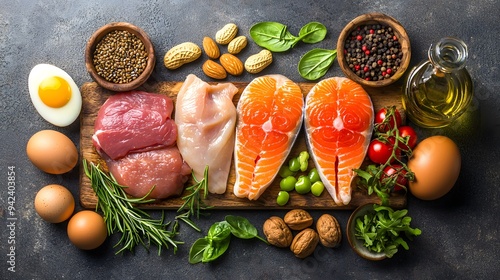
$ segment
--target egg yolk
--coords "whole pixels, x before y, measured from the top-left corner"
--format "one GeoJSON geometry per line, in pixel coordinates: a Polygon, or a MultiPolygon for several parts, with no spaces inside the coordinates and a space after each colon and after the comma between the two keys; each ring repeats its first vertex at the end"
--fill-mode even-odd
{"type": "Polygon", "coordinates": [[[56,76],[46,77],[39,85],[38,92],[40,98],[44,104],[50,107],[56,108],[60,108],[68,103],[71,97],[71,88],[68,82],[64,79],[60,77],[56,76]]]}

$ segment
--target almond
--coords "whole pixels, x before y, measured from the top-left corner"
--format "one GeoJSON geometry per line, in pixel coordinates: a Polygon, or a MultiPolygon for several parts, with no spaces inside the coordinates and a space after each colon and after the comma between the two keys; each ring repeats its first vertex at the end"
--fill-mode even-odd
{"type": "Polygon", "coordinates": [[[212,38],[208,37],[205,37],[204,36],[202,45],[204,50],[208,57],[215,59],[219,58],[220,54],[220,52],[219,48],[217,44],[212,38]]]}
{"type": "Polygon", "coordinates": [[[227,75],[226,71],[221,65],[216,62],[211,60],[207,60],[203,65],[202,68],[203,72],[209,77],[213,78],[214,79],[223,79],[227,77],[227,75]]]}
{"type": "Polygon", "coordinates": [[[243,64],[240,59],[235,56],[227,53],[220,56],[220,62],[221,64],[228,73],[234,76],[242,75],[244,68],[243,64]]]}

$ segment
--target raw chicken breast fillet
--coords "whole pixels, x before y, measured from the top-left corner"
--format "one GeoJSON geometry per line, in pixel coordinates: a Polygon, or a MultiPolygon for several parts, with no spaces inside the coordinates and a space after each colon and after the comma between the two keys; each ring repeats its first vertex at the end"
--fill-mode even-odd
{"type": "Polygon", "coordinates": [[[223,194],[226,190],[231,163],[234,146],[234,132],[236,121],[236,109],[232,100],[238,90],[232,83],[223,83],[215,85],[210,85],[192,74],[187,76],[178,94],[175,109],[175,120],[178,130],[177,145],[184,159],[193,170],[194,174],[199,181],[203,178],[205,167],[209,166],[209,181],[208,188],[210,193],[223,194]]]}

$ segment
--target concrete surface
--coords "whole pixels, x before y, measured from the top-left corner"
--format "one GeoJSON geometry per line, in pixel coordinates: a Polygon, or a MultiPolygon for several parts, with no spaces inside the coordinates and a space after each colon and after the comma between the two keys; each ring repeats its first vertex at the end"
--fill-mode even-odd
{"type": "MultiPolygon", "coordinates": [[[[500,2],[494,0],[456,1],[259,1],[8,1],[0,0],[0,185],[0,279],[289,279],[493,279],[500,271],[497,264],[500,253],[499,229],[500,205],[499,173],[500,105],[498,16],[500,12],[500,2]],[[398,19],[406,29],[411,39],[413,53],[412,66],[425,58],[428,46],[443,36],[458,36],[468,44],[470,52],[467,68],[473,78],[476,91],[473,104],[460,122],[446,129],[416,129],[421,138],[437,134],[446,135],[456,141],[462,153],[462,168],[458,182],[449,194],[439,200],[427,202],[410,197],[408,206],[414,225],[422,229],[423,234],[410,243],[410,251],[399,252],[394,258],[379,262],[372,262],[359,258],[349,247],[345,234],[341,247],[334,250],[318,247],[314,255],[304,260],[296,259],[288,249],[278,249],[254,240],[233,240],[227,253],[213,264],[188,265],[189,246],[202,235],[183,226],[179,238],[186,242],[175,255],[170,249],[158,257],[154,248],[149,252],[139,247],[134,254],[115,255],[113,245],[119,240],[117,235],[110,237],[103,246],[93,251],[80,251],[70,244],[66,234],[66,223],[54,225],[42,221],[35,212],[33,202],[36,191],[46,184],[55,183],[67,186],[78,198],[78,169],[60,176],[45,174],[30,164],[25,152],[25,145],[32,134],[43,129],[55,129],[67,135],[77,144],[79,140],[79,123],[60,129],[43,120],[30,102],[27,84],[28,75],[32,67],[40,63],[54,64],[68,72],[79,85],[91,80],[85,69],[83,53],[87,39],[101,26],[113,21],[126,21],[142,27],[153,39],[158,62],[151,80],[182,81],[190,72],[202,77],[201,60],[175,71],[167,71],[162,63],[163,54],[173,45],[186,41],[201,41],[204,36],[211,36],[226,23],[233,22],[239,25],[241,34],[246,35],[253,24],[263,21],[277,21],[287,24],[294,35],[307,22],[320,21],[329,29],[325,41],[313,46],[301,44],[289,52],[275,55],[275,62],[263,73],[281,73],[298,82],[304,81],[295,69],[301,55],[314,47],[334,49],[342,27],[359,14],[375,11],[385,13],[398,19]],[[15,229],[9,228],[8,195],[8,166],[14,166],[16,171],[15,208],[15,229]],[[12,233],[15,237],[15,272],[9,271],[11,255],[9,237],[12,233]]],[[[220,221],[229,213],[245,216],[261,230],[262,223],[271,215],[284,215],[285,211],[233,211],[213,210],[210,217],[198,221],[205,232],[213,222],[220,221]]],[[[350,211],[311,211],[315,219],[325,212],[335,215],[345,230],[350,211]]],[[[245,57],[261,49],[251,42],[240,56],[245,57]]],[[[336,62],[326,76],[343,76],[336,62]]],[[[229,81],[250,81],[254,76],[245,74],[229,81]]],[[[166,217],[170,219],[176,214],[169,210],[166,217]]]]}

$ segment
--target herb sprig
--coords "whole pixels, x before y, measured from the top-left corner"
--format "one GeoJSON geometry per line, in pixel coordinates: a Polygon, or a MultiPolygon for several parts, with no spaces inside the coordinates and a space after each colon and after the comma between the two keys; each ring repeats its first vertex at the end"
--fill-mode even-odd
{"type": "Polygon", "coordinates": [[[114,247],[121,246],[116,255],[126,250],[133,251],[136,245],[142,244],[148,250],[151,243],[158,246],[158,255],[160,255],[162,247],[169,248],[171,245],[176,253],[179,244],[185,243],[174,239],[178,233],[178,225],[174,223],[173,230],[167,229],[171,222],[164,223],[164,215],[159,219],[154,219],[146,212],[133,205],[151,203],[155,199],[147,199],[147,197],[153,189],[143,197],[139,198],[129,198],[124,190],[125,186],[118,184],[113,176],[102,171],[99,166],[92,163],[88,163],[84,158],[83,166],[86,176],[90,179],[92,188],[98,197],[98,202],[96,208],[102,211],[109,235],[119,232],[123,235],[114,247]]]}

